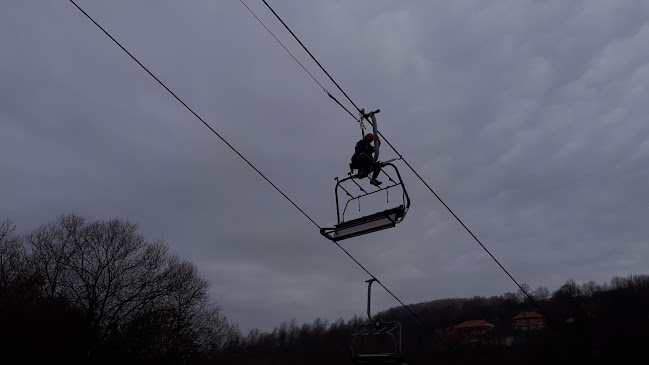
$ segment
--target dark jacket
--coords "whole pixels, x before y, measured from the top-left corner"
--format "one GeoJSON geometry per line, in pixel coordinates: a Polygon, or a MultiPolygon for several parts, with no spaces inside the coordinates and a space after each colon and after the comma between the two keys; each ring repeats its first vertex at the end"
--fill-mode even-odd
{"type": "Polygon", "coordinates": [[[368,139],[363,139],[359,141],[358,141],[355,147],[355,154],[359,154],[364,153],[371,157],[374,152],[374,148],[371,143],[373,142],[366,140],[368,139]]]}

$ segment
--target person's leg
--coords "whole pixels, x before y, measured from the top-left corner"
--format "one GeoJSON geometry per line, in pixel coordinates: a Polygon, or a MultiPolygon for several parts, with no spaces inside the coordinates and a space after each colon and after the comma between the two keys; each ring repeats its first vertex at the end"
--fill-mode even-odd
{"type": "Polygon", "coordinates": [[[358,169],[359,167],[359,158],[358,154],[354,154],[351,159],[350,168],[351,169],[358,169]]]}
{"type": "Polygon", "coordinates": [[[380,167],[376,166],[375,165],[374,170],[372,177],[372,180],[376,180],[378,176],[379,175],[381,170],[380,167]]]}
{"type": "Polygon", "coordinates": [[[367,154],[363,153],[362,153],[358,155],[358,162],[359,166],[358,168],[359,174],[359,178],[363,178],[367,176],[371,171],[371,163],[372,163],[371,159],[367,154]]]}
{"type": "Polygon", "coordinates": [[[380,175],[381,168],[379,164],[373,164],[372,169],[373,169],[373,173],[371,178],[370,181],[371,184],[374,185],[378,186],[382,184],[383,183],[377,180],[379,173],[380,175]]]}

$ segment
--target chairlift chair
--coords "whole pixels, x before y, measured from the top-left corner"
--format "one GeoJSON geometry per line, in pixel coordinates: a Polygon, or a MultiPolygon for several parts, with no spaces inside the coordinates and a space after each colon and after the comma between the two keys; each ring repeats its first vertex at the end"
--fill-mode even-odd
{"type": "Polygon", "coordinates": [[[404,219],[409,208],[410,204],[410,199],[403,183],[398,169],[391,163],[382,163],[382,167],[389,167],[393,169],[396,174],[397,179],[391,181],[391,185],[369,192],[365,192],[357,196],[350,194],[341,184],[349,180],[356,178],[356,176],[350,176],[338,181],[335,190],[338,223],[332,227],[321,228],[320,233],[324,236],[333,241],[338,241],[394,227],[404,219]],[[383,191],[387,190],[401,187],[402,193],[402,200],[399,206],[354,219],[345,221],[344,217],[350,202],[357,200],[360,204],[360,199],[383,191]],[[348,198],[343,207],[339,198],[339,192],[342,191],[347,194],[348,198]]]}
{"type": "Polygon", "coordinates": [[[368,290],[367,313],[370,322],[358,326],[356,331],[352,336],[352,345],[351,349],[352,361],[356,364],[362,365],[369,364],[390,364],[403,365],[402,342],[401,338],[402,334],[400,321],[383,321],[372,318],[370,311],[371,291],[371,285],[377,279],[373,278],[368,280],[368,290]]]}
{"type": "MultiPolygon", "coordinates": [[[[335,189],[337,216],[337,224],[332,227],[321,228],[320,233],[327,238],[333,241],[338,241],[394,227],[404,219],[410,205],[410,199],[404,185],[397,167],[391,163],[394,159],[383,162],[378,162],[379,152],[379,144],[375,139],[374,146],[374,163],[379,165],[382,173],[386,175],[390,180],[390,184],[382,188],[368,192],[355,182],[354,179],[360,179],[366,177],[359,174],[349,176],[345,178],[341,179],[336,178],[337,181],[335,189]],[[360,199],[385,190],[388,195],[388,189],[400,188],[402,192],[402,202],[399,206],[351,220],[345,221],[344,215],[350,202],[356,200],[360,203],[360,199]],[[354,196],[340,184],[350,180],[356,184],[361,190],[362,194],[354,196]],[[341,213],[341,204],[339,198],[339,190],[343,190],[349,198],[345,203],[341,213]],[[393,169],[396,174],[396,181],[383,169],[387,167],[393,169]]],[[[366,114],[363,111],[361,119],[363,118],[370,122],[373,128],[374,135],[378,137],[378,129],[375,115],[381,111],[377,110],[366,114]]],[[[362,134],[364,134],[364,127],[362,127],[362,134]]]]}

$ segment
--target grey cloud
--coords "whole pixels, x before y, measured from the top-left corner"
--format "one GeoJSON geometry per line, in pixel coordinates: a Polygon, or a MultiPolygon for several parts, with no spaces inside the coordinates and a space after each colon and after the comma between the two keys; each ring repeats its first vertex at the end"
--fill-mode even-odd
{"type": "MultiPolygon", "coordinates": [[[[385,135],[521,283],[557,287],[567,279],[604,281],[615,275],[642,272],[649,249],[646,243],[648,127],[646,122],[648,6],[644,1],[506,2],[460,1],[446,2],[331,1],[271,3],[360,107],[382,110],[378,120],[385,135]]],[[[312,225],[69,3],[12,2],[0,16],[0,189],[0,216],[14,219],[23,233],[71,210],[90,219],[119,218],[134,220],[149,239],[165,239],[180,256],[196,262],[226,313],[245,329],[257,327],[267,330],[285,320],[309,321],[318,316],[332,320],[363,312],[366,274],[329,242],[320,237],[312,225]]],[[[214,2],[78,1],[91,14],[212,126],[321,225],[334,223],[333,177],[344,175],[359,129],[275,42],[238,1],[214,2]]],[[[345,247],[405,301],[415,302],[452,296],[493,295],[515,290],[513,284],[405,166],[399,164],[414,204],[406,220],[398,228],[344,242],[345,247]]],[[[261,3],[248,1],[255,12],[340,101],[345,100],[261,3]]],[[[398,304],[377,288],[374,309],[379,310],[398,304]]],[[[396,155],[387,148],[382,148],[385,158],[396,155]]]]}

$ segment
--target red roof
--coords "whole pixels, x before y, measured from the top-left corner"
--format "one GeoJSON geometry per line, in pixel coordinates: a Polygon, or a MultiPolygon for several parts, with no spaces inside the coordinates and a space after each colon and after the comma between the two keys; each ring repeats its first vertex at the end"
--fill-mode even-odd
{"type": "Polygon", "coordinates": [[[543,318],[543,316],[535,312],[523,312],[512,318],[515,319],[536,318],[543,318]]]}
{"type": "Polygon", "coordinates": [[[469,320],[471,321],[467,321],[463,322],[456,326],[453,327],[458,328],[483,328],[487,327],[490,328],[495,327],[494,325],[489,323],[484,320],[469,320]]]}

